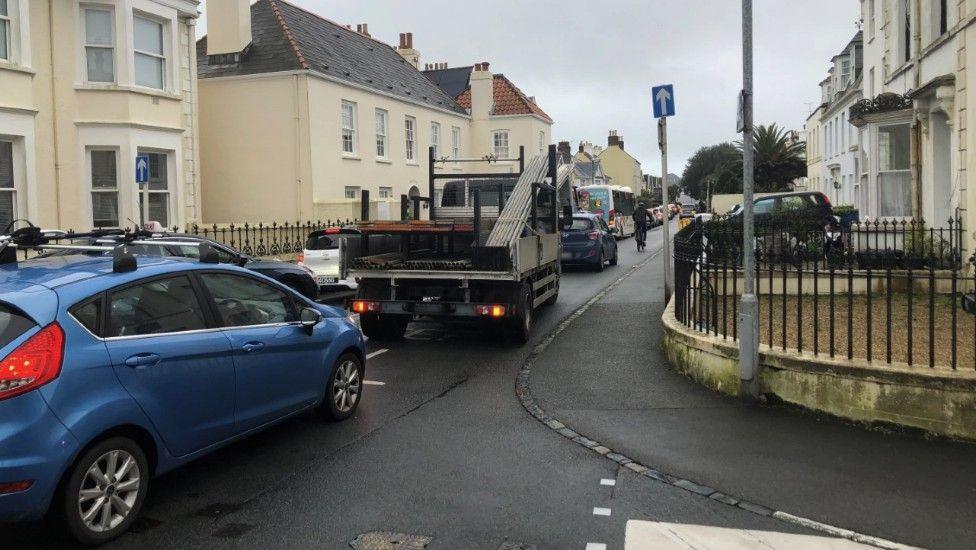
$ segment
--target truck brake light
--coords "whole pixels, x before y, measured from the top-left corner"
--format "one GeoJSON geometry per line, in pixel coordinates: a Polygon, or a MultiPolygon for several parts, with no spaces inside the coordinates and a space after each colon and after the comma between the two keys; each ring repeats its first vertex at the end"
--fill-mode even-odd
{"type": "Polygon", "coordinates": [[[352,302],[351,308],[353,312],[361,314],[379,312],[381,309],[381,304],[378,302],[363,300],[356,300],[352,302]]]}
{"type": "Polygon", "coordinates": [[[60,326],[55,322],[33,335],[0,361],[0,400],[4,400],[33,390],[57,378],[62,370],[64,334],[60,326]]]}
{"type": "Polygon", "coordinates": [[[505,316],[506,310],[505,306],[496,304],[491,305],[480,305],[476,306],[477,315],[497,318],[505,316]]]}

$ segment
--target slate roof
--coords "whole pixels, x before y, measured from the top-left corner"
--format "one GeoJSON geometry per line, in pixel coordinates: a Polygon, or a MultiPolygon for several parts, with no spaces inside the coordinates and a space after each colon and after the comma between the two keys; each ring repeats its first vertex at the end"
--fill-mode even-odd
{"type": "Polygon", "coordinates": [[[591,179],[595,178],[598,172],[599,164],[595,162],[589,162],[585,163],[575,163],[574,166],[576,173],[583,179],[591,179]]]}
{"type": "Polygon", "coordinates": [[[259,0],[251,6],[252,44],[244,60],[239,64],[210,65],[206,50],[207,38],[203,37],[197,43],[198,74],[201,79],[225,76],[231,76],[295,70],[311,70],[339,80],[410,100],[462,114],[467,112],[456,101],[409,63],[391,46],[291,4],[283,0],[259,0]]]}
{"type": "MultiPolygon", "coordinates": [[[[534,114],[551,123],[552,119],[538,105],[531,101],[518,87],[502,74],[498,73],[493,76],[494,115],[511,115],[534,114]]],[[[459,105],[466,109],[470,109],[471,105],[470,88],[470,76],[474,67],[464,67],[423,71],[424,75],[457,101],[459,105]]]]}

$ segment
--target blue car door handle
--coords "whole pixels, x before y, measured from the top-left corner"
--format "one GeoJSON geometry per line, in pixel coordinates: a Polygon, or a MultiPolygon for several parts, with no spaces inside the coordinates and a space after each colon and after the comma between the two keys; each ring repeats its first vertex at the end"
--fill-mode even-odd
{"type": "Polygon", "coordinates": [[[252,353],[260,351],[265,347],[265,343],[254,341],[248,342],[242,345],[241,349],[246,353],[252,353]]]}
{"type": "Polygon", "coordinates": [[[124,361],[124,365],[135,368],[154,366],[160,362],[160,356],[153,353],[140,353],[129,357],[124,361]]]}

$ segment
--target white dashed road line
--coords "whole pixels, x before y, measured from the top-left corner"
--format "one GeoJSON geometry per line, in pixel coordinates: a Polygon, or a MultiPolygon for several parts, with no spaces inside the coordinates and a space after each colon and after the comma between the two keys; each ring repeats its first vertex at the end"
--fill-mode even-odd
{"type": "Polygon", "coordinates": [[[364,380],[363,383],[364,385],[381,386],[386,386],[385,382],[369,380],[364,380]]]}
{"type": "Polygon", "coordinates": [[[611,508],[595,507],[593,509],[593,515],[604,516],[610,516],[611,514],[611,508]]]}
{"type": "Polygon", "coordinates": [[[600,543],[587,543],[585,550],[606,550],[607,548],[606,544],[600,543]]]}
{"type": "Polygon", "coordinates": [[[615,486],[616,481],[613,479],[601,479],[600,485],[604,486],[615,486]]]}
{"type": "Polygon", "coordinates": [[[388,351],[390,350],[384,348],[370,353],[366,355],[366,359],[371,359],[388,351]]]}

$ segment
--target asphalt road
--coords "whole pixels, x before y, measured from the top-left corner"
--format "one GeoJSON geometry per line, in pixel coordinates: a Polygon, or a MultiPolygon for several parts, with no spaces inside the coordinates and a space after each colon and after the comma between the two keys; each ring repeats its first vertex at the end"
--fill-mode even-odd
{"type": "MultiPolygon", "coordinates": [[[[366,387],[363,403],[354,419],[331,425],[311,415],[296,418],[154,480],[137,529],[111,544],[110,548],[346,548],[361,533],[388,531],[431,537],[430,549],[500,549],[506,542],[560,549],[587,548],[589,542],[622,549],[629,522],[663,522],[705,529],[747,529],[790,537],[815,535],[791,525],[749,513],[637,475],[561,437],[527,415],[512,391],[517,371],[535,344],[574,310],[660,246],[660,229],[650,234],[648,252],[636,254],[633,239],[621,242],[621,264],[600,273],[572,270],[565,273],[558,302],[537,314],[532,344],[515,348],[482,327],[450,328],[423,322],[411,324],[406,341],[371,346],[366,378],[375,384],[366,387]]],[[[0,549],[70,547],[70,542],[47,521],[0,528],[0,549]]],[[[616,330],[636,320],[613,316],[584,317],[594,335],[616,330]]],[[[642,270],[652,279],[662,268],[642,270]]],[[[565,356],[557,360],[571,364],[577,357],[565,356]]]]}

